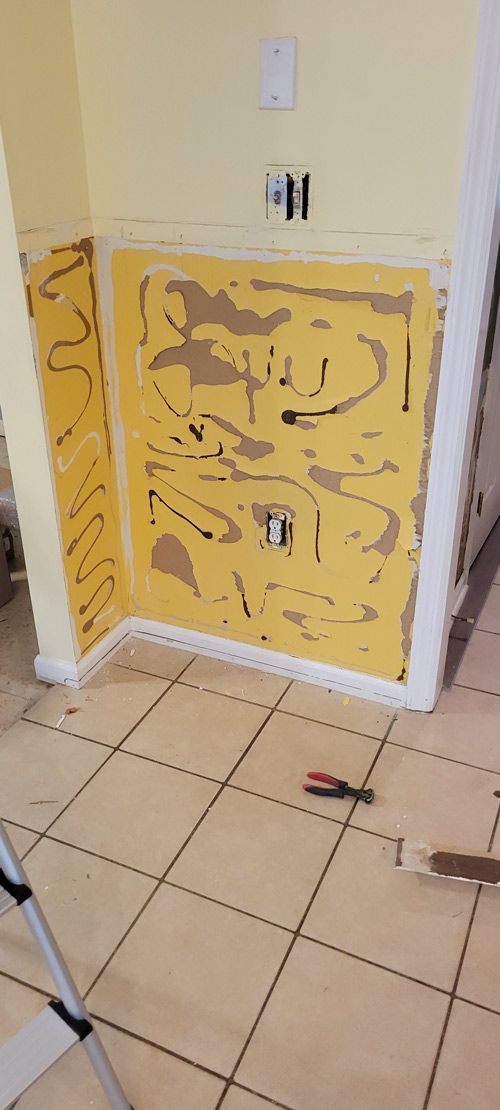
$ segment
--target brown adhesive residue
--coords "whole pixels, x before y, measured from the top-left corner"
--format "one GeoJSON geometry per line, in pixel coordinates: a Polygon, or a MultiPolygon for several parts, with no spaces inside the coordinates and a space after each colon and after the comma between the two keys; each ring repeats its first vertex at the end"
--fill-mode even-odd
{"type": "Polygon", "coordinates": [[[179,539],[174,534],[164,534],[155,541],[152,551],[152,567],[172,576],[190,586],[199,598],[200,594],[189,552],[179,539]]]}
{"type": "Polygon", "coordinates": [[[387,524],[385,528],[375,541],[363,547],[362,551],[376,550],[386,557],[390,555],[394,549],[399,535],[400,521],[396,512],[390,508],[372,500],[342,490],[341,484],[344,479],[350,477],[368,477],[380,474],[387,470],[398,473],[398,467],[389,460],[385,460],[381,467],[374,471],[364,474],[357,472],[336,472],[314,465],[309,468],[309,475],[312,480],[321,486],[340,496],[368,504],[381,510],[387,518],[387,524]]]}
{"type": "Polygon", "coordinates": [[[288,620],[302,628],[305,627],[304,623],[307,618],[307,614],[295,611],[285,609],[283,612],[283,616],[288,620]]]}
{"type": "Polygon", "coordinates": [[[402,638],[401,645],[404,658],[409,658],[412,639],[411,634],[414,615],[418,580],[418,565],[414,559],[414,569],[407,601],[401,615],[401,626],[402,638]]]}
{"type": "Polygon", "coordinates": [[[329,322],[323,319],[319,318],[311,321],[311,326],[317,328],[330,329],[331,331],[332,326],[329,322]]]}
{"type": "Polygon", "coordinates": [[[410,503],[415,519],[415,544],[419,546],[422,542],[425,506],[427,497],[428,475],[430,460],[432,433],[436,409],[443,340],[444,309],[441,309],[438,314],[440,322],[440,330],[436,331],[434,335],[431,358],[429,368],[429,384],[424,405],[424,413],[423,446],[419,470],[418,485],[418,492],[410,503]]]}
{"type": "Polygon", "coordinates": [[[230,422],[216,415],[212,415],[210,418],[216,425],[229,433],[238,437],[240,441],[239,445],[233,446],[232,450],[235,455],[240,455],[251,460],[257,460],[274,452],[274,445],[268,441],[256,440],[242,432],[230,422]]]}
{"type": "Polygon", "coordinates": [[[294,518],[295,516],[295,511],[289,504],[279,504],[275,503],[269,504],[263,504],[256,502],[252,502],[252,515],[257,525],[264,526],[267,524],[267,517],[270,512],[275,511],[286,513],[289,517],[294,518]]]}
{"type": "Polygon", "coordinates": [[[458,878],[493,885],[500,885],[500,860],[492,857],[470,855],[436,850],[429,856],[430,872],[436,875],[458,878]]]}
{"type": "Polygon", "coordinates": [[[413,300],[413,293],[409,289],[398,296],[385,293],[368,291],[362,292],[328,288],[324,289],[303,287],[281,282],[270,282],[259,279],[252,279],[250,283],[256,291],[274,290],[290,294],[298,294],[319,298],[326,301],[350,302],[361,301],[366,301],[370,303],[374,311],[381,313],[402,313],[409,322],[413,300]]]}

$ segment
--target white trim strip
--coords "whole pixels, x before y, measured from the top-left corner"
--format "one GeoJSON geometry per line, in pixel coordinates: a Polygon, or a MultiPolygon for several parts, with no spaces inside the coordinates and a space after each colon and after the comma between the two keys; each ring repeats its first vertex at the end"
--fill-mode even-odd
{"type": "Polygon", "coordinates": [[[431,711],[441,688],[452,610],[455,572],[481,367],[476,359],[493,224],[500,158],[500,5],[497,0],[481,0],[479,28],[469,129],[466,151],[443,349],[423,537],[422,552],[408,681],[408,708],[431,711]]]}
{"type": "Polygon", "coordinates": [[[400,707],[406,705],[406,686],[390,680],[352,671],[307,659],[295,657],[259,646],[255,646],[209,634],[134,616],[130,618],[131,634],[159,643],[165,643],[180,649],[281,675],[290,679],[307,682],[337,690],[347,695],[365,698],[400,707]]]}
{"type": "Polygon", "coordinates": [[[62,684],[77,688],[81,687],[87,681],[107,662],[128,635],[130,630],[130,618],[126,617],[97,644],[92,648],[77,662],[37,655],[34,662],[35,670],[38,679],[53,684],[62,684]]]}

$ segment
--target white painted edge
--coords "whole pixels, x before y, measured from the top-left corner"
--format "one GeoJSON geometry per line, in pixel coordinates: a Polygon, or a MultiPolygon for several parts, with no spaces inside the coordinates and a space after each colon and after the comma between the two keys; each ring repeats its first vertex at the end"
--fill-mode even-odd
{"type": "Polygon", "coordinates": [[[78,688],[85,684],[108,661],[128,636],[130,631],[130,618],[126,617],[97,644],[92,648],[77,662],[59,659],[38,654],[34,662],[36,676],[40,680],[53,684],[60,684],[78,688]]]}
{"type": "Polygon", "coordinates": [[[226,260],[244,261],[249,260],[265,263],[299,261],[307,264],[316,263],[342,265],[382,265],[394,268],[415,269],[424,269],[428,271],[431,286],[435,292],[448,288],[450,269],[449,264],[428,258],[378,254],[357,254],[338,253],[328,250],[315,252],[310,249],[299,250],[278,248],[227,247],[211,245],[193,245],[161,242],[137,241],[109,236],[101,236],[102,241],[110,253],[121,250],[150,251],[160,254],[180,256],[189,255],[214,257],[226,260]]]}
{"type": "Polygon", "coordinates": [[[277,674],[298,681],[303,681],[336,690],[347,695],[364,698],[399,707],[406,705],[406,686],[384,678],[352,671],[308,659],[292,656],[266,648],[252,645],[187,628],[178,627],[150,619],[132,616],[130,620],[130,630],[133,635],[155,642],[167,644],[180,649],[277,674]]]}
{"type": "Polygon", "coordinates": [[[42,681],[79,688],[98,672],[103,665],[111,660],[114,654],[132,635],[159,644],[280,675],[292,680],[306,682],[336,690],[346,695],[364,698],[400,708],[406,705],[406,686],[393,681],[298,657],[206,633],[136,616],[125,618],[101,641],[76,663],[69,661],[38,655],[35,660],[36,675],[42,681]]]}
{"type": "Polygon", "coordinates": [[[470,455],[481,367],[476,359],[491,241],[500,158],[500,5],[497,0],[481,0],[469,128],[464,161],[455,253],[451,275],[449,304],[447,312],[423,535],[422,552],[409,670],[407,703],[409,708],[428,711],[433,708],[442,684],[455,586],[454,578],[466,490],[466,478],[470,455]]]}

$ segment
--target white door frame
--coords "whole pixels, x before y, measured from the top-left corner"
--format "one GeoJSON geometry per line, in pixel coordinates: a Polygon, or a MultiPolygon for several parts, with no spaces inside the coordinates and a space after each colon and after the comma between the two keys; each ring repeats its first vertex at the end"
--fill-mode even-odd
{"type": "Polygon", "coordinates": [[[480,336],[500,161],[500,0],[481,0],[470,113],[443,349],[423,537],[422,552],[408,681],[407,704],[411,709],[432,710],[441,688],[455,591],[455,575],[481,372],[481,359],[477,357],[480,336]]]}

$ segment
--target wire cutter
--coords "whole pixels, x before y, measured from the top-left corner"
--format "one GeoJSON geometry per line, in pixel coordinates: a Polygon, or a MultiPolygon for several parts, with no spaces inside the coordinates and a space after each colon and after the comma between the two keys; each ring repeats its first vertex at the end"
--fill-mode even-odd
{"type": "Polygon", "coordinates": [[[357,789],[350,786],[347,781],[341,780],[326,773],[320,772],[312,771],[307,773],[307,778],[327,785],[321,786],[317,786],[306,783],[303,784],[303,789],[307,792],[315,795],[342,798],[348,796],[356,798],[370,804],[374,798],[374,793],[373,789],[357,789]]]}

